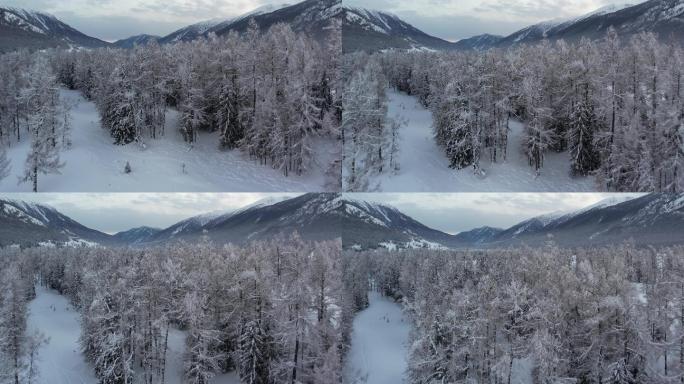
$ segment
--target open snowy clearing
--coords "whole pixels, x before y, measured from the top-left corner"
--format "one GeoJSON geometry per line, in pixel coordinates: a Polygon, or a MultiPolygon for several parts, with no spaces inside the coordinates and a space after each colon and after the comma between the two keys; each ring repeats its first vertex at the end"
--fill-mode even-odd
{"type": "Polygon", "coordinates": [[[546,153],[541,175],[537,177],[533,168],[529,166],[527,158],[521,149],[522,145],[523,124],[511,120],[507,151],[508,157],[507,162],[491,163],[484,155],[480,167],[487,173],[484,177],[475,175],[472,168],[457,170],[448,167],[449,163],[442,148],[438,146],[433,136],[432,119],[431,113],[421,105],[416,98],[392,89],[388,89],[388,118],[406,122],[400,129],[399,171],[386,173],[377,177],[380,190],[386,192],[549,192],[572,192],[595,191],[596,187],[592,178],[574,178],[569,173],[569,153],[546,153]]]}
{"type": "MultiPolygon", "coordinates": [[[[80,335],[80,317],[77,311],[69,304],[67,299],[56,292],[36,285],[36,298],[29,303],[28,332],[38,330],[50,339],[48,343],[41,347],[38,357],[38,377],[33,383],[38,384],[66,383],[81,384],[95,384],[99,382],[95,375],[93,367],[86,362],[80,351],[79,339],[80,335]]],[[[169,342],[167,354],[166,378],[165,382],[171,384],[180,384],[186,382],[183,376],[183,356],[185,352],[185,341],[186,333],[176,329],[171,329],[169,333],[169,342]]],[[[239,384],[239,380],[235,372],[214,377],[213,384],[239,384]]]]}
{"type": "Polygon", "coordinates": [[[48,290],[41,286],[36,286],[36,298],[29,303],[28,332],[38,330],[49,338],[49,342],[40,349],[38,357],[38,373],[37,384],[68,383],[94,384],[98,383],[93,369],[84,359],[80,351],[79,339],[80,333],[80,316],[69,303],[67,299],[54,291],[48,290]]]}
{"type": "Polygon", "coordinates": [[[400,384],[405,382],[405,372],[407,368],[407,347],[409,331],[409,320],[405,318],[400,305],[372,290],[369,294],[369,307],[357,314],[353,322],[353,329],[351,337],[351,346],[346,363],[346,382],[350,384],[400,384]]]}
{"type": "MultiPolygon", "coordinates": [[[[219,150],[218,133],[201,134],[193,147],[184,142],[177,126],[178,112],[168,109],[164,137],[156,139],[146,139],[145,148],[136,144],[121,146],[113,145],[113,140],[100,125],[98,112],[94,103],[85,100],[77,91],[60,90],[61,99],[77,103],[72,112],[72,147],[61,153],[61,161],[66,164],[61,170],[61,175],[38,175],[38,192],[262,192],[277,191],[282,192],[323,191],[326,181],[325,172],[332,159],[337,143],[331,139],[317,139],[313,147],[317,150],[317,161],[307,175],[285,177],[281,171],[252,160],[239,150],[219,150]],[[124,168],[128,161],[133,171],[125,175],[124,168]]],[[[8,157],[11,161],[11,174],[0,182],[0,190],[8,192],[26,192],[31,190],[31,183],[17,183],[23,173],[25,161],[30,145],[30,139],[27,131],[22,131],[22,139],[20,143],[13,142],[8,150],[8,157]]]]}

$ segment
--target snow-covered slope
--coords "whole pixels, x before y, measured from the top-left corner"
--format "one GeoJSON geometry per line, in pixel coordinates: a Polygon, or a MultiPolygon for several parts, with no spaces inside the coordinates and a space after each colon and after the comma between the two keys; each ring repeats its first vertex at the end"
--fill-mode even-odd
{"type": "Polygon", "coordinates": [[[86,227],[51,207],[44,205],[28,203],[21,201],[6,199],[0,199],[0,246],[23,245],[35,245],[40,243],[56,245],[60,244],[83,245],[108,244],[112,242],[111,236],[86,227]]]}
{"type": "Polygon", "coordinates": [[[180,222],[159,232],[151,238],[149,244],[154,244],[177,240],[194,241],[205,236],[216,242],[246,243],[253,240],[268,239],[280,235],[288,235],[296,231],[305,239],[334,239],[342,237],[348,246],[359,245],[366,247],[376,247],[381,243],[391,244],[399,247],[441,247],[454,241],[450,235],[427,227],[389,206],[351,199],[336,193],[309,193],[294,198],[263,201],[240,210],[219,214],[200,215],[180,222]]]}
{"type": "Polygon", "coordinates": [[[654,194],[612,198],[573,212],[547,214],[528,219],[507,229],[484,227],[452,235],[431,228],[390,206],[351,198],[340,193],[308,193],[293,198],[279,197],[262,201],[235,211],[200,215],[184,220],[161,231],[149,228],[138,228],[110,236],[85,227],[49,207],[8,200],[0,200],[0,245],[52,243],[123,245],[153,245],[182,240],[191,242],[206,238],[218,243],[245,243],[298,233],[306,240],[331,240],[341,238],[345,248],[362,249],[383,247],[392,248],[457,248],[510,246],[524,243],[533,245],[542,244],[551,239],[564,246],[604,245],[632,239],[638,244],[684,244],[684,195],[654,194]]]}
{"type": "Polygon", "coordinates": [[[86,35],[66,24],[50,14],[18,8],[0,7],[0,52],[12,51],[20,48],[39,49],[54,47],[72,48],[81,47],[93,48],[109,46],[109,44],[101,40],[86,35]]]}
{"type": "Polygon", "coordinates": [[[260,10],[259,14],[253,15],[251,14],[246,17],[241,17],[226,25],[223,25],[214,29],[217,35],[221,36],[235,30],[240,33],[246,31],[249,26],[249,22],[252,18],[263,31],[278,23],[284,23],[290,25],[295,32],[304,33],[321,41],[325,41],[331,33],[330,28],[332,19],[339,18],[341,11],[341,0],[306,0],[295,4],[279,7],[265,8],[260,10]]]}
{"type": "Polygon", "coordinates": [[[537,42],[546,37],[551,40],[563,39],[567,41],[576,41],[583,37],[591,39],[599,39],[604,37],[609,27],[614,27],[622,38],[641,32],[656,32],[662,40],[668,40],[672,38],[679,42],[684,36],[684,0],[651,0],[638,4],[617,4],[605,6],[585,15],[567,20],[552,20],[527,27],[508,36],[500,41],[496,46],[503,47],[524,43],[532,43],[537,42]]]}
{"type": "Polygon", "coordinates": [[[446,41],[427,34],[407,23],[394,14],[375,10],[348,6],[342,6],[343,23],[342,27],[343,39],[343,52],[361,51],[374,51],[393,48],[402,49],[450,49],[453,45],[446,41]]]}
{"type": "Polygon", "coordinates": [[[650,0],[639,4],[629,3],[619,3],[607,5],[586,14],[571,18],[554,19],[528,26],[505,37],[485,34],[463,39],[453,43],[428,35],[397,17],[388,13],[352,7],[343,7],[343,44],[345,53],[359,50],[376,51],[393,48],[405,49],[468,50],[482,51],[494,47],[504,48],[525,43],[536,43],[543,39],[577,41],[584,37],[591,39],[604,38],[609,27],[614,27],[620,36],[626,39],[631,35],[641,32],[656,32],[662,40],[680,42],[684,42],[684,0],[650,0]]]}
{"type": "Polygon", "coordinates": [[[503,231],[503,229],[486,226],[478,228],[471,230],[458,233],[455,237],[465,243],[470,244],[476,245],[481,244],[485,244],[489,242],[503,231]]]}
{"type": "Polygon", "coordinates": [[[491,162],[490,156],[482,156],[480,163],[481,173],[476,173],[469,167],[458,170],[450,168],[444,149],[437,144],[434,135],[432,113],[422,105],[417,98],[390,88],[387,92],[388,104],[387,116],[392,120],[406,122],[399,129],[398,171],[386,172],[373,176],[369,186],[383,192],[584,192],[596,190],[595,181],[590,177],[573,177],[568,170],[570,153],[566,151],[562,153],[550,152],[545,155],[544,166],[539,175],[529,164],[529,159],[523,151],[525,136],[525,125],[517,121],[511,119],[507,142],[506,161],[491,162]]]}
{"type": "Polygon", "coordinates": [[[487,34],[483,34],[481,35],[473,36],[473,37],[460,40],[453,44],[452,48],[460,50],[467,50],[484,51],[497,45],[504,37],[502,36],[487,34]]]}
{"type": "Polygon", "coordinates": [[[153,236],[157,233],[161,231],[161,229],[142,226],[125,231],[119,232],[114,235],[113,236],[115,240],[121,243],[133,245],[144,243],[148,241],[153,236]]]}
{"type": "Polygon", "coordinates": [[[288,235],[296,231],[306,239],[334,239],[340,236],[333,223],[329,222],[324,214],[324,205],[337,194],[325,193],[318,194],[312,193],[292,198],[275,196],[258,202],[234,211],[226,212],[217,212],[200,215],[179,222],[153,236],[149,243],[153,244],[179,240],[194,241],[203,237],[222,243],[244,243],[255,240],[271,238],[280,235],[288,235]]]}
{"type": "Polygon", "coordinates": [[[489,245],[498,245],[523,243],[538,244],[551,239],[563,245],[580,245],[616,243],[631,239],[640,244],[681,244],[684,240],[684,205],[684,195],[650,194],[639,197],[629,196],[612,198],[574,212],[559,215],[554,219],[544,222],[538,218],[533,218],[506,230],[494,238],[489,245]]]}
{"type": "Polygon", "coordinates": [[[207,36],[211,32],[215,33],[239,21],[256,17],[260,15],[267,14],[288,6],[288,4],[266,4],[242,15],[230,18],[215,18],[190,25],[182,28],[164,37],[160,38],[160,43],[172,43],[182,41],[191,41],[203,36],[207,36]]]}
{"type": "Polygon", "coordinates": [[[172,43],[182,41],[191,41],[201,37],[205,37],[212,33],[220,36],[228,33],[232,30],[243,32],[248,28],[249,22],[253,18],[260,28],[266,29],[277,23],[289,23],[296,32],[309,32],[315,36],[323,36],[321,33],[331,18],[336,16],[336,7],[338,0],[307,0],[293,5],[288,3],[272,4],[266,4],[237,17],[229,18],[217,18],[188,26],[180,29],[160,39],[160,43],[172,43]]]}
{"type": "Polygon", "coordinates": [[[158,41],[162,37],[151,35],[144,34],[140,35],[132,36],[128,38],[119,40],[112,44],[116,47],[128,49],[133,48],[136,46],[144,46],[154,41],[158,41]]]}
{"type": "Polygon", "coordinates": [[[204,21],[187,26],[175,31],[170,34],[159,39],[160,43],[173,43],[181,41],[191,41],[203,36],[214,27],[226,21],[225,19],[213,19],[204,21]]]}
{"type": "Polygon", "coordinates": [[[684,244],[684,195],[651,194],[640,196],[635,195],[612,197],[591,206],[571,212],[555,212],[527,219],[505,230],[487,227],[479,228],[452,236],[430,228],[391,208],[379,205],[340,199],[340,215],[346,218],[339,223],[345,248],[406,247],[417,241],[427,245],[455,248],[486,247],[504,247],[521,244],[540,245],[552,240],[563,246],[581,246],[617,243],[632,239],[636,244],[684,244]]]}
{"type": "Polygon", "coordinates": [[[400,384],[405,382],[409,344],[410,321],[406,318],[400,305],[376,291],[371,291],[369,295],[369,306],[354,317],[351,337],[351,346],[346,361],[344,374],[346,383],[385,384],[400,384]]]}
{"type": "MultiPolygon", "coordinates": [[[[306,174],[285,176],[282,171],[255,162],[240,149],[224,150],[218,147],[219,131],[200,135],[192,147],[185,141],[178,127],[179,114],[175,110],[167,109],[165,135],[145,142],[145,146],[135,145],[118,146],[112,144],[111,136],[101,127],[100,116],[94,103],[86,100],[78,91],[60,90],[60,101],[73,103],[75,107],[71,110],[72,124],[72,147],[60,153],[61,160],[65,165],[58,174],[40,175],[38,182],[38,192],[248,192],[323,191],[333,176],[326,174],[328,166],[333,162],[338,143],[336,139],[323,137],[313,139],[312,146],[315,152],[315,162],[306,174]],[[127,161],[132,168],[132,173],[123,173],[127,161]]],[[[19,143],[14,143],[7,149],[12,168],[10,176],[0,181],[0,192],[28,192],[32,187],[26,183],[18,184],[17,180],[22,177],[27,154],[30,148],[30,140],[23,140],[19,143]]]]}

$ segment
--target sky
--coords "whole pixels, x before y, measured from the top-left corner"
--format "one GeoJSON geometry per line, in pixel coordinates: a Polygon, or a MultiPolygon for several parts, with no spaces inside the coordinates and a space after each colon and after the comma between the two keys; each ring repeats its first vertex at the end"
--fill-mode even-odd
{"type": "MultiPolygon", "coordinates": [[[[485,33],[501,35],[508,35],[527,26],[546,20],[570,18],[588,13],[610,4],[614,4],[616,0],[448,0],[342,0],[345,5],[362,7],[394,13],[407,22],[427,33],[451,41],[455,41],[485,33]]],[[[645,0],[634,0],[627,3],[639,3],[645,0]]]]}
{"type": "Polygon", "coordinates": [[[568,212],[578,210],[615,196],[625,196],[638,197],[640,194],[578,193],[470,193],[450,194],[428,193],[399,193],[365,194],[347,194],[353,198],[387,204],[396,208],[427,226],[447,233],[454,234],[484,226],[507,228],[527,219],[537,216],[557,212],[568,212]]]}
{"type": "MultiPolygon", "coordinates": [[[[299,194],[272,193],[62,193],[15,193],[11,194],[0,194],[0,198],[6,198],[50,205],[85,226],[111,234],[136,227],[145,226],[165,228],[189,217],[204,213],[235,210],[264,199],[294,197],[299,194]]],[[[507,228],[531,217],[554,212],[567,212],[583,208],[615,195],[596,193],[469,193],[454,194],[425,193],[356,193],[343,195],[351,198],[388,204],[428,226],[452,234],[484,226],[507,228]]],[[[636,197],[640,194],[621,194],[636,197]]]]}
{"type": "Polygon", "coordinates": [[[230,212],[267,198],[295,197],[299,194],[285,193],[42,193],[38,194],[22,193],[0,194],[0,198],[5,198],[49,205],[87,227],[111,234],[137,227],[146,226],[158,228],[166,228],[180,221],[196,215],[213,212],[230,212]]]}
{"type": "Polygon", "coordinates": [[[138,34],[148,34],[164,36],[176,30],[191,24],[216,18],[227,19],[241,15],[267,4],[282,4],[282,1],[272,0],[0,0],[0,6],[9,6],[35,10],[49,13],[87,35],[111,42],[138,34]]]}

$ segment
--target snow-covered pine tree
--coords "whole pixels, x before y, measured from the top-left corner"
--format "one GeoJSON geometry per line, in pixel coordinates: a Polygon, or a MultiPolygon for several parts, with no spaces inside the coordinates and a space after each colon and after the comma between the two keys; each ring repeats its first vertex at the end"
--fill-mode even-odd
{"type": "Polygon", "coordinates": [[[595,145],[597,133],[602,131],[604,124],[596,114],[595,109],[588,90],[588,85],[585,85],[584,94],[582,98],[576,105],[570,121],[570,131],[569,135],[571,160],[571,172],[576,175],[586,176],[600,167],[600,155],[595,145]]]}
{"type": "Polygon", "coordinates": [[[38,192],[38,174],[60,173],[60,169],[64,166],[60,159],[60,148],[57,144],[57,139],[61,137],[62,123],[58,115],[59,101],[59,95],[55,79],[45,58],[39,57],[33,65],[27,75],[27,87],[23,89],[21,97],[26,106],[28,114],[27,122],[31,135],[31,146],[25,164],[24,174],[19,182],[31,182],[33,192],[38,192]]]}
{"type": "Polygon", "coordinates": [[[1,144],[0,145],[0,180],[1,180],[5,178],[10,175],[11,169],[11,162],[8,158],[7,154],[7,150],[5,146],[1,144]]]}
{"type": "Polygon", "coordinates": [[[17,263],[13,262],[2,271],[0,282],[0,330],[0,368],[3,362],[7,363],[9,383],[20,384],[25,367],[27,315],[27,282],[23,277],[17,263]]]}
{"type": "Polygon", "coordinates": [[[138,129],[139,117],[136,113],[136,104],[130,76],[130,67],[120,62],[107,79],[103,79],[102,89],[99,92],[103,95],[97,102],[100,111],[103,126],[108,129],[115,144],[120,145],[129,144],[137,139],[139,133],[138,129]]]}

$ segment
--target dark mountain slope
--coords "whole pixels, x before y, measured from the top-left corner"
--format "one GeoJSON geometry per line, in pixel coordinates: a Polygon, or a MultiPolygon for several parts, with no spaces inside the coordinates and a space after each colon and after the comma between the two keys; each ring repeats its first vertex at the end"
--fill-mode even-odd
{"type": "Polygon", "coordinates": [[[0,52],[8,52],[23,48],[34,50],[59,47],[64,48],[76,48],[80,47],[93,48],[109,46],[109,43],[86,35],[68,25],[51,15],[43,13],[16,8],[0,7],[0,52]]]}

